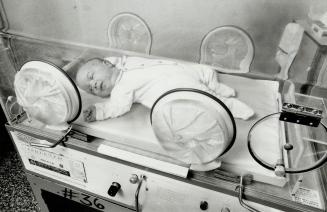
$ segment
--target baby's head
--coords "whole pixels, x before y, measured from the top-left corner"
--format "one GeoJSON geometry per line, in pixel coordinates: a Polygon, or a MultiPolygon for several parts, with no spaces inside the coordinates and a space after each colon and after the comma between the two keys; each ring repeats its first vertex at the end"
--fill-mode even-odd
{"type": "Polygon", "coordinates": [[[78,86],[87,92],[101,97],[108,97],[110,94],[113,88],[119,72],[117,68],[112,64],[108,61],[102,59],[96,58],[88,61],[78,69],[76,76],[76,81],[78,86]]]}

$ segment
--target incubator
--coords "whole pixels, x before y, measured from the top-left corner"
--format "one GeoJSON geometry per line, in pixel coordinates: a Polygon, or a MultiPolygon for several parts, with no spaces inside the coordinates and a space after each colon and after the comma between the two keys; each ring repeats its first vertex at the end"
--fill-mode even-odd
{"type": "MultiPolygon", "coordinates": [[[[0,79],[1,104],[8,121],[6,127],[24,165],[26,175],[42,211],[204,211],[326,211],[327,197],[326,192],[327,172],[325,163],[327,159],[326,96],[327,37],[323,34],[324,22],[319,20],[323,15],[312,18],[304,8],[309,8],[309,3],[291,1],[287,3],[251,0],[247,2],[229,1],[209,2],[183,1],[144,1],[104,1],[90,2],[82,0],[62,1],[31,1],[1,0],[0,79]],[[106,66],[120,70],[117,78],[121,81],[128,75],[133,79],[126,86],[130,86],[140,78],[149,79],[159,72],[165,73],[146,87],[137,87],[132,95],[135,99],[139,92],[143,93],[138,101],[132,101],[130,109],[116,117],[90,122],[85,119],[86,110],[91,106],[105,104],[114,100],[115,96],[100,97],[82,89],[76,77],[84,64],[97,57],[106,66]],[[221,94],[197,87],[190,83],[195,75],[180,75],[179,68],[188,73],[215,73],[221,94]],[[144,97],[146,92],[151,93],[151,101],[144,97]],[[277,19],[275,12],[284,7],[277,19]],[[161,82],[170,89],[160,89],[161,82]],[[267,29],[267,24],[275,26],[274,30],[267,29]],[[176,86],[181,78],[184,86],[176,86]],[[262,11],[255,15],[252,10],[262,11]],[[253,5],[252,9],[247,6],[249,2],[253,5]],[[233,92],[224,90],[231,87],[233,92]]],[[[129,96],[123,97],[117,102],[124,103],[129,96]]],[[[104,87],[105,82],[101,81],[100,88],[104,87]]],[[[320,7],[327,6],[322,0],[320,7]]]]}

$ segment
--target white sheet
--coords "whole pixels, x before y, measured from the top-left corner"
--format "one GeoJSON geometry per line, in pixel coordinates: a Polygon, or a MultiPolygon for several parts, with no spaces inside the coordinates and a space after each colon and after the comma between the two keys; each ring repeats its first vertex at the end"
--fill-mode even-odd
{"type": "MultiPolygon", "coordinates": [[[[274,173],[262,167],[256,163],[249,153],[247,147],[247,135],[250,128],[258,118],[278,111],[278,104],[277,100],[279,95],[278,90],[279,82],[262,80],[257,80],[228,75],[219,75],[220,81],[234,88],[237,92],[237,98],[246,103],[255,110],[256,116],[247,121],[236,120],[237,128],[237,138],[232,148],[222,156],[223,164],[223,168],[239,174],[248,173],[254,174],[254,179],[260,181],[280,186],[284,185],[287,179],[276,177],[274,173]]],[[[82,120],[82,115],[75,123],[74,128],[91,135],[119,143],[137,149],[145,150],[165,157],[166,153],[161,147],[152,131],[149,114],[150,110],[136,103],[130,112],[121,117],[92,123],[87,123],[82,120]]],[[[272,159],[278,157],[273,149],[264,147],[270,146],[277,150],[279,145],[279,134],[278,129],[268,127],[264,127],[259,131],[267,133],[262,133],[262,147],[263,154],[272,159]]],[[[82,92],[83,109],[96,101],[105,101],[102,99],[82,92]]],[[[173,162],[179,163],[177,160],[173,162]]]]}

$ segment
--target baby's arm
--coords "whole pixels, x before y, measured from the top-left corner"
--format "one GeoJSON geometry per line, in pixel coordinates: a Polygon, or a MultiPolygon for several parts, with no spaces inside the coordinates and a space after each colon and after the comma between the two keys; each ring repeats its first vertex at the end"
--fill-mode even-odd
{"type": "Polygon", "coordinates": [[[203,84],[207,86],[208,88],[209,89],[213,91],[218,95],[225,97],[230,97],[235,96],[235,90],[224,84],[218,82],[218,79],[216,71],[208,67],[202,65],[198,65],[196,68],[198,69],[200,80],[203,84]]]}
{"type": "Polygon", "coordinates": [[[111,97],[108,101],[100,103],[97,103],[84,110],[84,120],[88,122],[103,120],[120,116],[126,113],[131,109],[133,102],[133,92],[120,94],[112,92],[111,97]]]}

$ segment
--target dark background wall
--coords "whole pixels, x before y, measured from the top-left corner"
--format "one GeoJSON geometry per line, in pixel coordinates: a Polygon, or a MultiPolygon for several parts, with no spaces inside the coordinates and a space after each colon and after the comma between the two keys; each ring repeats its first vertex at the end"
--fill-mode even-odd
{"type": "MultiPolygon", "coordinates": [[[[5,127],[6,119],[5,115],[4,114],[2,109],[0,109],[0,155],[4,154],[6,151],[14,149],[13,148],[13,146],[5,127]]],[[[1,155],[0,157],[1,159],[1,155]]]]}

